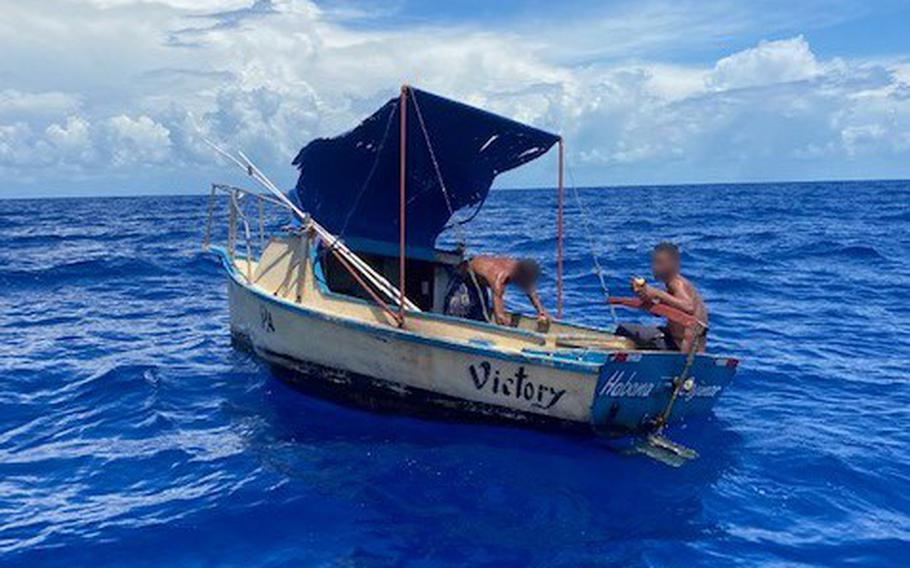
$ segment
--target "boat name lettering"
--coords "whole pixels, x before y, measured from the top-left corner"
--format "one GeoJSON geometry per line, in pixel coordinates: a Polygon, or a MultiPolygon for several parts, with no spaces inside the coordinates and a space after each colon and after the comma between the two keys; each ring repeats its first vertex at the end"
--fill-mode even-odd
{"type": "Polygon", "coordinates": [[[699,385],[697,381],[695,381],[695,385],[693,389],[683,395],[686,400],[690,400],[695,397],[704,398],[714,398],[720,393],[723,387],[718,385],[699,385]]]}
{"type": "Polygon", "coordinates": [[[513,375],[502,377],[499,369],[494,369],[490,362],[484,361],[478,364],[469,366],[469,373],[474,387],[479,391],[486,390],[501,396],[530,402],[532,407],[548,409],[556,405],[566,392],[566,389],[559,389],[540,383],[532,382],[524,366],[520,366],[513,375]]]}
{"type": "Polygon", "coordinates": [[[649,397],[654,388],[654,384],[645,382],[634,382],[637,372],[631,372],[626,378],[626,371],[616,370],[610,376],[600,389],[600,396],[619,397],[633,397],[644,398],[649,397]]]}

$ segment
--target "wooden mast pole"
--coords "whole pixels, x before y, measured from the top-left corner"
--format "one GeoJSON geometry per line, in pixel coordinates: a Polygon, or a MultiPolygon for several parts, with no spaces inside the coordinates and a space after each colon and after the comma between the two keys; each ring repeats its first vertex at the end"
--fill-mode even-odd
{"type": "Polygon", "coordinates": [[[558,142],[558,193],[557,197],[558,201],[557,206],[557,265],[556,269],[557,275],[557,319],[562,318],[563,304],[563,282],[564,216],[564,141],[561,136],[558,142]]]}
{"type": "Polygon", "coordinates": [[[407,101],[408,85],[401,86],[399,110],[400,116],[400,147],[399,222],[400,227],[399,236],[399,291],[401,300],[399,304],[399,326],[404,327],[405,310],[406,266],[406,211],[406,178],[407,172],[406,167],[407,101]]]}

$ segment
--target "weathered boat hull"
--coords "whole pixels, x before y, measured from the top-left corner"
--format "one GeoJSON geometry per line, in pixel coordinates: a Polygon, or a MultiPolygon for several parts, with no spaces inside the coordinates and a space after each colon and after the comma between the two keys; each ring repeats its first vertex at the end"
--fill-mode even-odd
{"type": "Polygon", "coordinates": [[[326,381],[361,386],[369,384],[373,391],[383,391],[400,398],[416,397],[443,408],[458,408],[486,416],[497,416],[527,422],[530,415],[543,422],[588,423],[597,377],[595,366],[532,364],[520,357],[507,357],[478,348],[453,344],[445,345],[392,328],[373,327],[329,316],[261,295],[233,279],[230,285],[231,322],[232,334],[243,339],[257,354],[271,363],[319,377],[326,381]]]}
{"type": "MultiPolygon", "coordinates": [[[[647,430],[654,419],[666,408],[672,393],[672,381],[684,368],[685,356],[676,353],[632,352],[603,352],[580,349],[525,348],[520,351],[504,351],[481,341],[475,343],[428,337],[405,329],[359,321],[312,308],[265,291],[247,281],[232,261],[222,256],[229,275],[229,295],[232,335],[269,363],[294,372],[298,383],[329,395],[352,399],[386,400],[416,409],[538,426],[621,434],[647,430]]],[[[736,371],[722,359],[699,354],[690,368],[695,387],[677,398],[668,421],[672,423],[688,416],[707,413],[736,371]]],[[[414,318],[441,318],[422,314],[414,318]]]]}
{"type": "Polygon", "coordinates": [[[593,432],[589,424],[520,411],[511,408],[474,401],[469,401],[427,390],[403,385],[387,380],[296,359],[255,348],[248,338],[235,334],[233,338],[235,346],[253,353],[270,366],[274,375],[302,393],[367,410],[405,415],[436,420],[495,424],[502,425],[513,424],[531,428],[583,434],[593,432]]]}

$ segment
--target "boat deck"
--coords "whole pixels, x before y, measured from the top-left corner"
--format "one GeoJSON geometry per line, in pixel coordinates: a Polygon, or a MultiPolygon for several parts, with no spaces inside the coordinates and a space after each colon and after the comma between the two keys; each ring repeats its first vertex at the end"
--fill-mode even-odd
{"type": "MultiPolygon", "coordinates": [[[[637,349],[630,339],[617,336],[605,330],[553,321],[548,326],[541,326],[536,319],[513,313],[510,326],[501,326],[479,321],[460,319],[428,311],[407,311],[404,329],[422,336],[509,352],[528,353],[576,362],[602,363],[606,353],[619,350],[628,351],[637,349]]],[[[372,325],[388,326],[392,322],[388,313],[375,303],[333,292],[326,285],[319,262],[304,238],[297,236],[273,237],[258,261],[236,256],[233,260],[235,270],[253,286],[268,294],[307,308],[333,316],[372,325]]]]}

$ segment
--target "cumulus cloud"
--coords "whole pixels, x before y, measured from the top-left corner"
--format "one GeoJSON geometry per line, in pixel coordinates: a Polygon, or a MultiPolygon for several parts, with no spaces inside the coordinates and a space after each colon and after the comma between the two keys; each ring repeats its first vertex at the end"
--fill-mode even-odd
{"type": "Polygon", "coordinates": [[[102,8],[107,8],[142,5],[157,4],[166,6],[178,9],[200,11],[198,10],[217,11],[237,9],[246,7],[250,3],[246,0],[88,0],[89,3],[102,8]]]}
{"type": "Polygon", "coordinates": [[[149,117],[144,115],[134,119],[124,115],[119,115],[108,120],[106,125],[111,135],[109,143],[112,150],[112,161],[115,166],[138,164],[153,164],[166,160],[169,156],[171,143],[169,130],[149,117]]]}
{"type": "Polygon", "coordinates": [[[800,36],[790,39],[775,41],[761,41],[758,46],[744,50],[719,60],[709,78],[709,85],[718,90],[753,87],[764,85],[809,80],[817,77],[823,73],[823,69],[816,59],[804,37],[800,36]]]}
{"type": "Polygon", "coordinates": [[[21,166],[26,165],[34,160],[32,144],[30,144],[32,136],[32,131],[28,124],[21,122],[16,123],[0,125],[0,163],[16,166],[21,166]]]}
{"type": "Polygon", "coordinates": [[[64,124],[52,123],[45,131],[45,136],[61,159],[68,162],[85,163],[92,161],[94,150],[91,135],[91,124],[82,117],[74,116],[68,116],[64,124]]]}
{"type": "MultiPolygon", "coordinates": [[[[843,165],[853,163],[861,173],[866,156],[890,156],[895,164],[910,155],[910,63],[902,59],[852,61],[844,58],[819,58],[804,35],[771,38],[701,63],[674,63],[617,56],[643,46],[649,20],[655,20],[647,46],[686,41],[686,10],[660,11],[660,1],[625,5],[626,21],[642,27],[637,34],[617,34],[609,55],[588,60],[592,30],[603,29],[604,21],[575,21],[580,43],[572,55],[573,37],[551,39],[519,25],[494,30],[468,23],[444,26],[421,24],[408,27],[356,26],[306,0],[203,0],[51,0],[38,6],[11,5],[2,9],[19,19],[0,19],[0,51],[18,54],[8,69],[10,87],[0,91],[0,172],[51,176],[60,171],[119,180],[146,165],[144,176],[167,174],[174,178],[217,174],[217,164],[199,133],[244,149],[287,184],[294,179],[289,160],[310,139],[344,131],[396,93],[397,85],[405,81],[567,135],[570,160],[580,183],[699,181],[852,175],[843,165]],[[52,33],[56,46],[34,40],[52,33]]],[[[551,183],[551,173],[532,167],[505,182],[515,185],[551,183]]]]}

